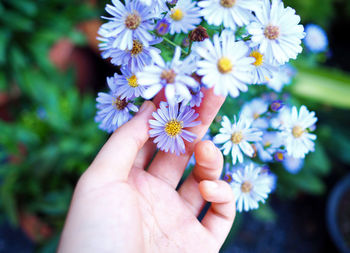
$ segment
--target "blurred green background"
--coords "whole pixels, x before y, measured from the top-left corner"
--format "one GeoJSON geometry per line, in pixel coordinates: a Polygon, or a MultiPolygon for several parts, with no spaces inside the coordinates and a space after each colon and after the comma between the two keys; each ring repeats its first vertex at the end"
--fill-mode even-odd
{"type": "MultiPolygon", "coordinates": [[[[88,166],[108,136],[99,130],[94,122],[96,92],[105,89],[105,77],[116,70],[100,57],[97,47],[96,34],[107,1],[95,0],[0,0],[0,222],[15,227],[20,227],[34,244],[35,248],[41,252],[53,252],[56,246],[75,184],[80,175],[88,166]]],[[[293,64],[298,72],[292,85],[287,88],[296,104],[305,104],[317,113],[319,119],[317,131],[318,138],[316,152],[308,156],[304,169],[294,176],[283,170],[279,174],[278,187],[276,195],[283,199],[292,200],[304,194],[325,196],[333,184],[349,172],[350,154],[349,112],[350,108],[350,50],[347,35],[350,24],[350,2],[346,0],[284,0],[285,4],[293,7],[301,17],[303,24],[312,23],[317,24],[324,28],[329,35],[329,53],[315,55],[305,51],[293,64]]],[[[253,215],[257,218],[270,221],[274,219],[274,212],[266,205],[253,215]]]]}

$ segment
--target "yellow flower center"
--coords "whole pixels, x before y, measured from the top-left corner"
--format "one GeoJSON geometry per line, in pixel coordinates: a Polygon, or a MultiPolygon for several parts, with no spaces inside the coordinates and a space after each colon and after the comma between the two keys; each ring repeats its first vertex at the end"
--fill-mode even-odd
{"type": "Polygon", "coordinates": [[[182,19],[184,15],[183,11],[180,9],[173,9],[171,10],[171,14],[170,16],[173,20],[178,21],[182,20],[182,19]]]}
{"type": "Polygon", "coordinates": [[[219,71],[224,74],[228,73],[228,72],[232,71],[233,65],[229,58],[225,57],[223,57],[218,61],[217,66],[219,71]]]}
{"type": "Polygon", "coordinates": [[[133,40],[133,47],[130,51],[131,55],[134,56],[135,56],[142,52],[143,48],[143,44],[137,40],[133,40]]]}
{"type": "Polygon", "coordinates": [[[141,22],[141,18],[139,14],[136,12],[132,13],[134,14],[129,14],[126,18],[124,24],[125,22],[125,26],[129,29],[133,30],[137,29],[141,22]]]}
{"type": "Polygon", "coordinates": [[[182,126],[183,122],[173,119],[166,123],[165,127],[165,131],[167,135],[171,137],[175,137],[182,132],[183,124],[182,126]]]}
{"type": "Polygon", "coordinates": [[[283,161],[284,159],[284,154],[281,152],[277,152],[276,154],[277,158],[279,161],[283,161]]]}
{"type": "Polygon", "coordinates": [[[263,63],[263,56],[260,52],[256,51],[253,51],[250,53],[250,57],[254,57],[255,58],[255,62],[252,64],[255,65],[257,67],[262,65],[263,63]]]}
{"type": "Polygon", "coordinates": [[[175,82],[176,74],[174,70],[170,69],[168,70],[163,70],[160,77],[163,81],[164,79],[166,83],[169,84],[173,83],[175,82]]]}
{"type": "Polygon", "coordinates": [[[266,141],[264,144],[264,148],[268,148],[273,144],[269,141],[266,141]]]}
{"type": "Polygon", "coordinates": [[[292,135],[296,138],[300,138],[303,134],[305,131],[301,128],[303,127],[298,126],[294,126],[292,130],[292,135]]]}
{"type": "Polygon", "coordinates": [[[117,97],[113,103],[116,107],[119,110],[123,110],[128,104],[128,102],[124,99],[120,99],[120,97],[118,97],[118,99],[117,97]]]}
{"type": "Polygon", "coordinates": [[[234,144],[238,144],[242,141],[243,137],[242,133],[243,132],[239,131],[234,133],[231,135],[231,140],[234,144]]]}
{"type": "Polygon", "coordinates": [[[269,39],[271,40],[275,40],[276,39],[279,37],[280,33],[279,27],[271,25],[269,25],[265,28],[264,32],[264,36],[269,39]]]}
{"type": "Polygon", "coordinates": [[[253,117],[254,119],[258,119],[260,116],[260,114],[255,112],[253,115],[253,117]]]}
{"type": "Polygon", "coordinates": [[[244,193],[248,193],[252,190],[253,186],[249,181],[245,181],[241,186],[241,191],[244,193]]]}
{"type": "Polygon", "coordinates": [[[130,87],[134,88],[138,87],[137,77],[134,75],[133,75],[129,78],[127,78],[128,84],[130,87]]]}
{"type": "Polygon", "coordinates": [[[236,0],[220,0],[220,5],[226,8],[230,8],[234,6],[236,2],[236,0]]]}

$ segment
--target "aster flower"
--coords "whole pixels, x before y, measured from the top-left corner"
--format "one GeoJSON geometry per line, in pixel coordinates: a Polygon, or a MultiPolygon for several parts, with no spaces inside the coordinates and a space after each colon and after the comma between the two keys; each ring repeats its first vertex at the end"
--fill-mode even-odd
{"type": "Polygon", "coordinates": [[[304,159],[300,158],[296,158],[287,155],[282,162],[282,163],[284,167],[289,173],[293,174],[297,174],[302,168],[304,164],[304,159]]]}
{"type": "Polygon", "coordinates": [[[306,35],[304,39],[304,43],[305,45],[311,52],[318,53],[326,51],[328,46],[328,40],[326,32],[319,26],[314,24],[309,24],[305,27],[305,31],[306,35]]]}
{"type": "Polygon", "coordinates": [[[276,132],[269,132],[265,131],[263,134],[262,139],[260,142],[255,143],[258,155],[261,161],[265,162],[269,162],[273,160],[273,156],[276,151],[280,146],[281,148],[281,142],[276,132]]]}
{"type": "Polygon", "coordinates": [[[159,55],[152,52],[151,53],[154,63],[153,65],[147,66],[142,71],[137,73],[137,77],[140,85],[144,85],[146,89],[144,93],[144,98],[149,99],[156,95],[165,86],[165,93],[167,100],[170,104],[174,104],[183,101],[187,102],[191,100],[191,94],[189,88],[197,88],[199,84],[193,78],[189,76],[192,72],[194,68],[193,60],[191,56],[187,57],[184,61],[180,61],[181,50],[179,46],[175,50],[174,56],[171,62],[165,63],[163,59],[159,55]]]}
{"type": "Polygon", "coordinates": [[[246,92],[248,88],[246,84],[247,83],[251,82],[251,73],[253,69],[252,63],[256,60],[252,57],[247,57],[249,49],[242,40],[235,43],[235,38],[233,32],[225,29],[222,33],[220,38],[216,33],[213,38],[213,44],[209,39],[205,40],[198,45],[194,49],[198,55],[202,57],[203,59],[197,62],[198,69],[196,73],[202,77],[202,83],[210,88],[214,86],[214,90],[215,94],[225,96],[229,94],[233,97],[237,97],[240,91],[246,92]]]}
{"type": "Polygon", "coordinates": [[[170,28],[169,29],[170,23],[167,21],[168,20],[164,18],[164,19],[159,20],[156,25],[155,30],[158,35],[162,36],[168,33],[170,28]]]}
{"type": "Polygon", "coordinates": [[[259,208],[259,202],[264,203],[268,196],[271,191],[272,181],[268,174],[264,173],[260,167],[256,167],[252,162],[250,164],[242,168],[238,169],[232,173],[232,179],[231,186],[233,190],[234,194],[236,198],[236,207],[239,212],[252,210],[259,208]]]}
{"type": "Polygon", "coordinates": [[[228,155],[231,150],[232,157],[232,163],[236,165],[237,159],[241,164],[243,161],[243,153],[250,157],[252,157],[254,153],[254,149],[249,142],[256,142],[261,140],[262,132],[259,130],[251,127],[252,122],[248,120],[242,115],[237,123],[235,116],[233,125],[230,121],[226,116],[223,116],[223,120],[221,123],[222,127],[219,134],[214,137],[213,142],[216,144],[223,144],[222,149],[224,155],[228,155]]]}
{"type": "Polygon", "coordinates": [[[125,123],[132,117],[130,111],[137,112],[138,108],[130,101],[126,99],[122,99],[111,92],[112,93],[107,93],[99,92],[96,100],[97,104],[96,106],[98,110],[95,119],[96,122],[99,123],[99,128],[108,132],[112,132],[125,123]]]}
{"type": "Polygon", "coordinates": [[[281,136],[281,140],[283,138],[286,149],[288,155],[297,158],[304,158],[307,153],[314,150],[314,141],[317,135],[309,133],[309,129],[316,123],[317,119],[315,116],[315,112],[309,112],[306,106],[301,106],[299,114],[296,107],[294,106],[291,111],[284,115],[281,136]]]}
{"type": "Polygon", "coordinates": [[[274,71],[275,73],[278,69],[278,68],[270,64],[271,60],[272,59],[266,59],[265,55],[261,53],[257,47],[251,49],[249,56],[254,58],[255,62],[252,63],[254,67],[253,72],[252,71],[253,76],[252,83],[255,84],[263,84],[267,83],[272,77],[274,71]]]}
{"type": "Polygon", "coordinates": [[[130,51],[133,47],[133,40],[137,40],[141,42],[146,46],[148,46],[148,42],[152,40],[153,36],[147,31],[153,29],[153,19],[156,15],[152,10],[152,9],[143,4],[139,1],[132,1],[126,0],[124,6],[120,0],[112,0],[113,5],[106,4],[106,11],[113,17],[103,17],[110,21],[102,25],[100,29],[99,34],[102,38],[113,38],[112,48],[118,48],[122,50],[129,49],[130,51]]]}
{"type": "Polygon", "coordinates": [[[201,9],[197,7],[195,2],[192,2],[192,0],[179,0],[176,4],[171,10],[171,13],[167,15],[170,26],[170,34],[179,33],[183,32],[186,33],[195,28],[201,21],[201,16],[199,10],[201,9]]]}
{"type": "Polygon", "coordinates": [[[203,0],[198,2],[198,6],[202,7],[201,13],[204,18],[208,23],[212,25],[219,26],[223,24],[225,28],[230,28],[235,31],[236,26],[242,26],[247,25],[250,21],[252,17],[251,11],[257,8],[259,1],[253,0],[203,0]]]}
{"type": "Polygon", "coordinates": [[[204,96],[201,90],[200,91],[200,87],[194,89],[190,89],[190,92],[192,96],[191,100],[189,102],[191,107],[199,107],[202,101],[203,96],[204,96]]]}
{"type": "Polygon", "coordinates": [[[157,14],[156,17],[160,17],[163,12],[167,12],[168,10],[168,6],[167,8],[166,1],[164,0],[140,0],[141,3],[146,5],[152,7],[153,11],[157,14]]]}
{"type": "Polygon", "coordinates": [[[266,84],[267,86],[277,92],[281,92],[284,86],[289,84],[292,82],[292,78],[293,78],[296,72],[296,71],[291,65],[287,64],[284,65],[278,68],[278,70],[273,72],[272,77],[266,84]]]}
{"type": "Polygon", "coordinates": [[[285,8],[283,2],[280,0],[262,0],[263,5],[261,9],[255,9],[256,20],[247,26],[248,32],[252,35],[251,40],[251,47],[258,46],[260,52],[270,58],[275,60],[271,63],[281,65],[289,61],[289,59],[296,59],[296,56],[302,51],[301,40],[305,35],[303,26],[299,25],[300,17],[295,14],[295,10],[289,7],[285,8]]]}
{"type": "MultiPolygon", "coordinates": [[[[133,48],[130,50],[111,49],[106,56],[111,57],[111,63],[115,65],[119,65],[126,66],[134,73],[139,72],[137,71],[142,71],[145,66],[152,64],[151,52],[154,52],[156,54],[160,54],[161,51],[157,48],[150,46],[146,47],[144,44],[137,40],[133,40],[133,48]]],[[[160,43],[161,39],[153,40],[148,45],[154,45],[160,43]]]]}
{"type": "Polygon", "coordinates": [[[256,98],[251,101],[247,103],[244,104],[241,111],[241,115],[245,115],[243,116],[248,120],[252,122],[252,126],[258,128],[267,129],[269,124],[266,118],[262,117],[260,117],[268,111],[268,104],[264,99],[258,98],[256,98]]]}
{"type": "Polygon", "coordinates": [[[144,86],[139,86],[136,75],[134,74],[128,69],[124,67],[120,69],[122,73],[122,75],[115,73],[113,77],[111,77],[107,78],[107,83],[112,92],[118,96],[120,96],[120,99],[133,99],[133,98],[142,96],[144,90],[144,86]]]}
{"type": "Polygon", "coordinates": [[[151,130],[149,131],[150,137],[155,137],[154,141],[159,149],[166,152],[175,153],[178,155],[181,153],[185,153],[185,146],[183,139],[191,143],[196,137],[196,135],[185,129],[199,125],[201,123],[198,121],[194,121],[199,115],[192,109],[188,106],[180,104],[171,105],[165,102],[161,102],[160,107],[157,111],[152,114],[155,120],[149,120],[151,130]]]}

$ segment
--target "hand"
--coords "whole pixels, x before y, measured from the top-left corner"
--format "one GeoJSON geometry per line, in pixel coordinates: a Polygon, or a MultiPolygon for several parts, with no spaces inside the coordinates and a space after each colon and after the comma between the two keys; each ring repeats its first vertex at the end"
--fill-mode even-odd
{"type": "Polygon", "coordinates": [[[58,252],[66,253],[75,252],[138,252],[164,253],[179,252],[218,252],[224,241],[232,225],[235,215],[235,208],[234,199],[231,188],[226,182],[219,180],[223,164],[223,158],[221,153],[212,142],[208,141],[197,142],[203,137],[223,102],[225,98],[215,96],[211,90],[205,90],[205,97],[199,110],[199,119],[202,124],[190,130],[198,136],[197,140],[186,147],[186,154],[179,156],[159,151],[152,161],[156,146],[148,138],[148,122],[155,107],[153,103],[149,101],[145,102],[136,116],[117,130],[103,147],[91,165],[80,179],[75,190],[61,239],[58,252]],[[177,191],[176,189],[193,151],[197,162],[192,172],[177,191]],[[212,202],[211,206],[200,223],[197,218],[206,202],[212,202]]]}

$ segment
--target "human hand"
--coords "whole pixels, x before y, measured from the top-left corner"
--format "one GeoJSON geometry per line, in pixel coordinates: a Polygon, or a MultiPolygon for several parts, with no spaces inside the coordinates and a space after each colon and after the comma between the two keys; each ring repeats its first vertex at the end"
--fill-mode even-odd
{"type": "Polygon", "coordinates": [[[221,153],[211,141],[199,141],[203,137],[225,99],[214,95],[212,90],[206,90],[204,99],[199,110],[201,125],[192,128],[191,131],[197,135],[197,140],[187,145],[185,154],[180,156],[159,151],[152,160],[155,150],[155,146],[149,138],[148,131],[148,120],[152,118],[151,114],[156,109],[153,103],[149,101],[145,102],[135,117],[114,132],[85,173],[81,177],[75,190],[70,208],[63,231],[58,251],[63,253],[78,252],[167,252],[218,252],[224,241],[232,225],[235,215],[235,204],[231,188],[226,182],[219,180],[223,164],[223,158],[221,153]],[[178,190],[176,188],[182,176],[188,162],[194,151],[196,159],[196,165],[191,173],[178,190]],[[200,223],[197,218],[206,202],[212,202],[211,206],[200,223]]]}

